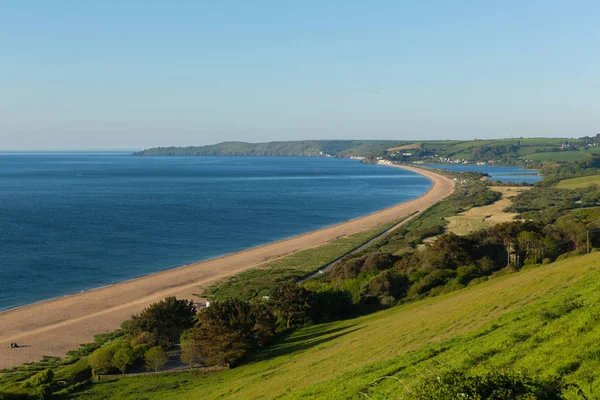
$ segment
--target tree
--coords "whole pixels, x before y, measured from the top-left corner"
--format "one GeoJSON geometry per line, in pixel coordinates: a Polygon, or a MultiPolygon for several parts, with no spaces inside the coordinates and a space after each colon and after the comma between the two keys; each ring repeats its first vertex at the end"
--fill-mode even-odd
{"type": "Polygon", "coordinates": [[[150,344],[156,345],[157,344],[167,347],[177,340],[183,331],[190,328],[194,325],[194,318],[196,311],[192,301],[184,300],[186,299],[179,300],[174,297],[167,297],[166,299],[151,305],[139,314],[132,316],[132,321],[124,326],[130,336],[138,336],[144,332],[150,333],[150,344]]]}
{"type": "Polygon", "coordinates": [[[180,356],[180,360],[192,369],[199,359],[196,348],[191,340],[182,341],[180,345],[180,349],[181,351],[180,356]]]}
{"type": "Polygon", "coordinates": [[[144,357],[145,359],[145,365],[147,369],[151,369],[157,372],[158,370],[166,364],[168,360],[168,356],[161,346],[156,346],[151,348],[146,352],[144,357]]]}
{"type": "Polygon", "coordinates": [[[117,348],[111,361],[112,365],[120,370],[123,375],[127,367],[133,363],[134,359],[134,354],[133,350],[128,343],[124,343],[117,348]]]}
{"type": "Polygon", "coordinates": [[[104,346],[94,351],[88,358],[88,364],[92,369],[95,375],[109,373],[113,366],[112,361],[114,355],[114,351],[112,347],[108,346],[104,346]]]}
{"type": "Polygon", "coordinates": [[[273,309],[280,315],[288,329],[302,325],[310,320],[310,313],[314,303],[311,293],[299,286],[295,282],[291,282],[276,289],[270,299],[273,309]]]}
{"type": "Polygon", "coordinates": [[[363,289],[363,296],[367,297],[372,296],[381,299],[385,297],[391,297],[398,299],[405,296],[409,287],[409,282],[408,277],[393,270],[387,270],[374,277],[367,283],[363,289]]]}
{"type": "Polygon", "coordinates": [[[586,239],[586,229],[587,231],[586,224],[565,218],[561,218],[556,222],[555,226],[562,232],[563,238],[571,242],[574,248],[575,249],[579,249],[584,246],[586,239]]]}
{"type": "Polygon", "coordinates": [[[197,354],[201,355],[210,365],[218,365],[231,364],[241,359],[250,351],[262,346],[273,336],[275,328],[275,318],[263,304],[254,304],[238,299],[228,299],[223,301],[216,301],[200,313],[199,320],[199,326],[190,331],[190,337],[193,341],[197,354]]]}

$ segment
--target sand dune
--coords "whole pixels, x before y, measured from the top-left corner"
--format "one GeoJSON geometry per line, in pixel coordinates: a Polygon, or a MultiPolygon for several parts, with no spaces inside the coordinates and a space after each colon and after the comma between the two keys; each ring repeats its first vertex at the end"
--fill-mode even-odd
{"type": "Polygon", "coordinates": [[[109,286],[15,309],[0,313],[0,368],[6,368],[38,360],[44,355],[64,356],[66,351],[77,348],[79,344],[92,341],[95,334],[111,331],[119,327],[121,323],[150,304],[170,295],[192,298],[200,289],[222,278],[259,265],[263,262],[327,243],[340,237],[371,229],[378,225],[425,209],[452,193],[455,184],[451,179],[429,171],[408,167],[401,167],[425,176],[434,182],[432,188],[421,197],[360,218],[277,242],[214,259],[188,265],[109,286]],[[10,342],[15,342],[26,347],[16,349],[8,349],[10,342]]]}

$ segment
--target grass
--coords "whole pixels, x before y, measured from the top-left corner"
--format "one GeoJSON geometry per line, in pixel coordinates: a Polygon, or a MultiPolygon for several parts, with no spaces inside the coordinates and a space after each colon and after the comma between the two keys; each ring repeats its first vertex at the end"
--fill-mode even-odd
{"type": "Polygon", "coordinates": [[[402,218],[393,222],[382,224],[371,230],[362,232],[335,240],[325,245],[305,250],[265,263],[261,267],[248,270],[219,282],[207,288],[202,295],[212,299],[221,299],[234,297],[249,300],[258,296],[268,295],[270,291],[284,282],[302,277],[317,270],[331,262],[355,249],[405,219],[402,218]]]}
{"type": "Polygon", "coordinates": [[[520,157],[521,159],[525,159],[537,161],[552,161],[563,162],[578,161],[584,159],[587,153],[588,152],[582,151],[558,151],[554,152],[545,152],[529,154],[520,157]]]}
{"type": "Polygon", "coordinates": [[[458,215],[446,218],[449,221],[445,232],[450,232],[460,235],[465,235],[481,229],[485,229],[497,224],[505,222],[511,222],[517,214],[503,211],[512,203],[510,199],[522,191],[531,189],[529,187],[490,187],[490,189],[503,194],[501,199],[487,206],[474,207],[458,215]]]}
{"type": "Polygon", "coordinates": [[[600,185],[600,175],[593,175],[591,176],[586,176],[582,177],[563,180],[559,182],[556,186],[556,188],[563,189],[575,189],[587,187],[593,185],[600,185]]]}
{"type": "Polygon", "coordinates": [[[417,149],[421,147],[421,143],[413,143],[405,145],[401,146],[398,146],[387,149],[387,152],[412,149],[417,149]]]}
{"type": "Polygon", "coordinates": [[[74,397],[89,399],[123,398],[138,399],[164,399],[228,398],[235,399],[284,398],[330,399],[341,398],[360,399],[364,398],[381,399],[400,398],[422,379],[452,366],[472,374],[495,369],[512,368],[540,375],[562,375],[567,382],[577,383],[591,399],[600,397],[600,308],[600,253],[594,253],[492,279],[487,282],[439,297],[426,299],[354,319],[318,325],[301,329],[262,352],[251,363],[225,372],[207,376],[195,376],[190,373],[123,379],[92,384],[74,397]]]}

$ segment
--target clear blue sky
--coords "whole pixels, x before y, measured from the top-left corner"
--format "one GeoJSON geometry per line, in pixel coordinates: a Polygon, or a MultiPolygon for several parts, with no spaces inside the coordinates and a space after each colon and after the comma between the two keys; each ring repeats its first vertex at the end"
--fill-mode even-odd
{"type": "Polygon", "coordinates": [[[346,138],[429,139],[525,136],[582,136],[600,133],[600,1],[364,1],[257,1],[150,1],[41,1],[13,0],[0,5],[0,149],[142,148],[160,145],[197,145],[229,140],[253,141],[346,138]]]}

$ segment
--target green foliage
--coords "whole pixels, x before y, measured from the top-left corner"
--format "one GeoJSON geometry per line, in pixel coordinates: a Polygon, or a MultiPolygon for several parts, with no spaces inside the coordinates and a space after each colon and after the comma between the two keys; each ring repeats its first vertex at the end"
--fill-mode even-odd
{"type": "Polygon", "coordinates": [[[553,377],[562,372],[562,380],[570,384],[561,395],[572,400],[600,398],[598,343],[600,339],[600,294],[598,290],[600,253],[585,256],[526,270],[440,297],[430,298],[347,320],[303,327],[262,350],[248,364],[199,379],[191,373],[170,374],[131,378],[94,384],[78,394],[77,398],[96,400],[108,398],[123,398],[132,393],[141,393],[149,400],[168,399],[181,400],[200,398],[212,399],[287,398],[333,399],[362,398],[378,399],[407,398],[435,371],[443,371],[452,366],[468,377],[483,377],[495,372],[526,371],[524,375],[536,382],[561,382],[553,377]],[[543,308],[554,309],[569,299],[585,299],[585,306],[545,323],[539,318],[543,308]]]}
{"type": "Polygon", "coordinates": [[[304,288],[295,284],[294,282],[289,282],[274,291],[270,297],[270,303],[273,310],[282,320],[284,326],[288,329],[301,326],[310,321],[311,311],[314,306],[314,299],[310,292],[304,288]]]}
{"type": "Polygon", "coordinates": [[[26,387],[38,388],[45,385],[52,383],[54,378],[54,372],[50,369],[46,369],[36,374],[24,383],[26,387]]]}
{"type": "Polygon", "coordinates": [[[139,314],[132,316],[131,322],[125,326],[127,330],[127,334],[134,337],[144,333],[149,334],[149,344],[167,347],[178,339],[183,331],[190,328],[194,325],[194,318],[196,311],[192,301],[183,299],[179,300],[174,297],[167,297],[166,299],[151,305],[139,314]]]}
{"type": "Polygon", "coordinates": [[[168,355],[162,347],[158,346],[154,346],[147,351],[144,356],[146,368],[152,370],[157,371],[167,363],[168,359],[168,355]]]}
{"type": "Polygon", "coordinates": [[[188,335],[195,349],[195,353],[209,365],[230,365],[238,362],[252,351],[264,346],[275,333],[275,318],[263,304],[253,304],[239,299],[229,299],[211,303],[210,307],[203,309],[199,317],[199,326],[191,329],[188,335]]]}
{"type": "Polygon", "coordinates": [[[89,364],[87,358],[82,359],[74,363],[65,367],[57,369],[55,373],[55,381],[63,381],[67,383],[67,385],[75,385],[75,384],[89,381],[92,377],[92,369],[89,364]]]}
{"type": "Polygon", "coordinates": [[[394,270],[386,270],[375,276],[367,282],[363,289],[362,296],[368,303],[370,298],[375,298],[381,303],[383,299],[386,299],[386,305],[391,305],[392,301],[391,299],[399,299],[405,297],[410,286],[409,278],[406,275],[394,270]]]}
{"type": "Polygon", "coordinates": [[[329,284],[313,281],[315,283],[303,285],[312,295],[313,300],[312,309],[310,310],[312,318],[316,323],[333,321],[348,316],[353,310],[352,294],[346,290],[334,287],[329,284]]]}
{"type": "Polygon", "coordinates": [[[115,350],[111,363],[114,367],[118,369],[124,374],[127,368],[135,361],[135,355],[133,350],[128,343],[122,342],[115,350]]]}
{"type": "Polygon", "coordinates": [[[107,343],[114,341],[121,337],[125,334],[123,330],[119,329],[112,332],[100,334],[94,336],[94,342],[80,345],[79,349],[67,352],[71,357],[84,357],[90,355],[94,351],[107,343]]]}
{"type": "Polygon", "coordinates": [[[520,213],[533,211],[538,212],[549,210],[556,210],[560,212],[581,207],[595,206],[600,200],[600,193],[593,187],[571,190],[562,190],[553,188],[535,187],[530,190],[521,192],[513,198],[511,206],[507,208],[507,211],[520,213]]]}
{"type": "Polygon", "coordinates": [[[181,351],[180,357],[180,361],[187,365],[191,368],[193,368],[195,364],[199,362],[200,360],[197,349],[192,340],[181,341],[180,347],[181,351]]]}
{"type": "Polygon", "coordinates": [[[106,374],[110,372],[113,368],[112,360],[114,355],[114,348],[111,346],[105,346],[100,348],[95,351],[88,357],[88,361],[89,365],[92,369],[95,375],[106,374]]]}
{"type": "Polygon", "coordinates": [[[518,371],[493,371],[481,375],[469,376],[462,372],[455,370],[450,370],[431,377],[418,386],[414,392],[409,395],[406,399],[424,400],[471,399],[477,400],[481,399],[498,400],[556,400],[565,399],[562,394],[563,389],[566,385],[558,378],[543,379],[531,377],[518,371]]]}

